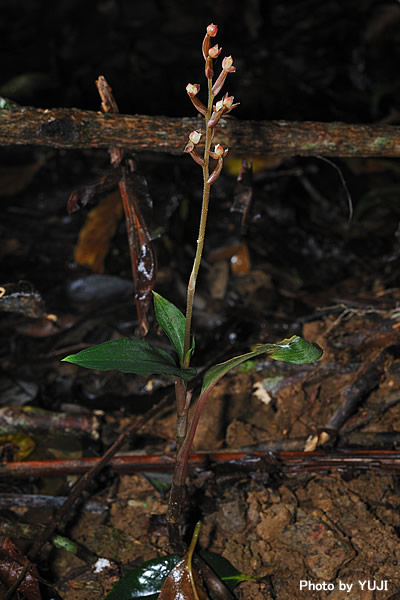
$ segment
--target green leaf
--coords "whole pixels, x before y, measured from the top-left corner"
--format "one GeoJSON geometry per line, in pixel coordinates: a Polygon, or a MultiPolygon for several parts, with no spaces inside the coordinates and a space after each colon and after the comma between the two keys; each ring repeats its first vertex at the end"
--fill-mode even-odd
{"type": "Polygon", "coordinates": [[[155,314],[158,322],[169,339],[179,358],[181,364],[183,364],[184,341],[185,331],[185,317],[181,311],[172,303],[167,300],[153,290],[155,314]]]}
{"type": "Polygon", "coordinates": [[[140,339],[120,338],[84,350],[76,354],[70,355],[61,360],[73,363],[86,368],[106,371],[109,370],[116,370],[125,373],[133,373],[145,376],[155,374],[161,374],[179,377],[183,379],[188,379],[197,373],[194,368],[182,369],[176,367],[174,359],[165,351],[149,344],[146,340],[140,339]]]}
{"type": "Polygon", "coordinates": [[[18,107],[18,104],[12,100],[9,99],[4,97],[0,96],[0,110],[5,109],[12,109],[18,107]]]}
{"type": "MultiPolygon", "coordinates": [[[[158,597],[165,580],[170,573],[181,560],[180,556],[176,554],[155,558],[147,561],[135,569],[126,573],[113,587],[104,600],[134,600],[140,598],[147,600],[151,600],[158,597]]],[[[205,551],[200,551],[200,555],[231,590],[242,581],[256,579],[255,577],[246,575],[241,573],[234,568],[229,561],[216,553],[205,551]]]]}
{"type": "Polygon", "coordinates": [[[148,600],[153,597],[158,595],[165,580],[168,575],[182,558],[176,554],[172,554],[164,557],[160,557],[146,561],[139,567],[125,574],[113,587],[104,600],[133,600],[137,598],[144,598],[148,600]]]}
{"type": "Polygon", "coordinates": [[[323,353],[322,349],[318,346],[309,342],[298,336],[294,336],[275,344],[266,344],[258,345],[254,351],[235,357],[223,363],[218,364],[210,368],[204,375],[201,395],[207,392],[230,370],[240,364],[261,354],[267,353],[272,359],[295,364],[303,364],[315,362],[321,357],[323,353]]]}
{"type": "Polygon", "coordinates": [[[203,560],[207,563],[226,585],[232,591],[240,582],[250,580],[257,580],[258,578],[254,576],[250,576],[239,572],[229,561],[222,556],[216,553],[202,550],[199,553],[203,560]]]}

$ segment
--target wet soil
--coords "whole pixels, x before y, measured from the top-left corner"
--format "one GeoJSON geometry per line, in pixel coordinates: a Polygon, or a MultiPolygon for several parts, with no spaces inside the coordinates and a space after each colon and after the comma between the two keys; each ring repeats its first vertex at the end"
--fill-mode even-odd
{"type": "MultiPolygon", "coordinates": [[[[247,190],[237,181],[237,163],[227,160],[223,174],[213,187],[205,252],[194,316],[196,343],[195,367],[204,368],[247,350],[256,343],[276,341],[298,333],[325,349],[321,362],[303,367],[290,367],[263,359],[229,373],[212,391],[195,440],[194,450],[244,449],[248,454],[263,450],[269,461],[280,451],[324,448],[328,457],[336,451],[396,449],[400,441],[399,250],[398,162],[394,160],[335,160],[350,191],[353,215],[351,221],[347,194],[336,168],[317,157],[281,159],[267,156],[254,165],[253,178],[247,190]],[[351,403],[351,410],[341,419],[336,416],[351,403]]],[[[295,3],[213,2],[187,9],[179,2],[61,2],[48,10],[33,2],[9,24],[1,24],[9,44],[0,92],[23,104],[42,106],[76,106],[99,110],[94,81],[102,73],[109,78],[122,113],[191,115],[184,89],[187,82],[201,78],[201,31],[211,21],[221,23],[221,44],[238,59],[232,91],[241,103],[236,118],[274,118],[398,123],[398,6],[371,2],[323,3],[303,0],[295,3]],[[12,79],[24,73],[28,77],[20,89],[12,79]]],[[[2,284],[20,285],[0,314],[1,347],[0,410],[26,407],[49,418],[60,412],[82,423],[61,432],[50,426],[46,432],[1,419],[1,450],[5,460],[99,456],[135,417],[168,396],[168,405],[121,453],[157,454],[174,451],[173,389],[167,379],[87,371],[59,360],[83,347],[117,337],[134,335],[137,326],[124,221],[113,216],[115,230],[89,249],[97,255],[96,270],[75,260],[79,236],[97,200],[73,215],[66,214],[67,197],[76,188],[96,180],[109,169],[109,153],[13,147],[1,149],[0,192],[2,196],[2,284]]],[[[394,599],[400,596],[400,521],[399,475],[383,469],[378,460],[373,464],[337,463],[323,469],[284,468],[245,470],[238,465],[192,471],[187,506],[191,524],[201,517],[200,547],[222,554],[241,572],[256,579],[240,583],[235,592],[237,599],[394,599]]],[[[41,575],[55,587],[42,586],[43,597],[67,600],[101,600],[120,575],[145,560],[169,552],[166,522],[166,491],[144,474],[117,475],[107,469],[92,485],[85,498],[96,504],[73,513],[59,531],[79,545],[78,554],[46,546],[38,564],[41,575]]],[[[157,291],[184,309],[186,284],[193,257],[201,199],[201,173],[189,158],[153,154],[134,157],[140,174],[146,178],[154,206],[148,222],[158,257],[157,291]]],[[[55,510],[1,505],[0,540],[8,536],[26,553],[55,510]]],[[[76,477],[0,481],[0,494],[66,496],[76,477]]],[[[150,315],[149,341],[167,349],[167,342],[150,315]]]]}

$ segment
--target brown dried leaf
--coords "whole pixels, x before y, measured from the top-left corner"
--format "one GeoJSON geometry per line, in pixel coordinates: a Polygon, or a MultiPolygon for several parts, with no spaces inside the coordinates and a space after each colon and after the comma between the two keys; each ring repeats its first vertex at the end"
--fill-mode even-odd
{"type": "Polygon", "coordinates": [[[73,191],[70,196],[67,203],[67,210],[70,215],[84,207],[97,196],[110,192],[117,186],[117,180],[115,170],[112,170],[92,184],[84,186],[73,191]]]}
{"type": "Polygon", "coordinates": [[[231,264],[232,272],[236,275],[247,275],[250,271],[250,258],[247,244],[243,243],[238,245],[234,253],[231,258],[231,264]]]}
{"type": "Polygon", "coordinates": [[[119,186],[124,208],[133,279],[135,290],[135,299],[139,324],[139,337],[144,337],[148,331],[148,325],[147,314],[152,296],[156,272],[156,258],[151,238],[146,223],[139,206],[139,199],[148,201],[147,194],[147,184],[143,178],[134,178],[124,166],[121,170],[119,186]]]}
{"type": "Polygon", "coordinates": [[[104,261],[109,249],[110,241],[115,233],[118,222],[122,215],[122,205],[119,192],[115,191],[110,194],[101,200],[98,206],[91,210],[88,215],[85,224],[80,233],[78,242],[75,248],[74,257],[75,261],[81,265],[87,265],[95,272],[100,273],[104,273],[104,261]]]}
{"type": "MultiPolygon", "coordinates": [[[[123,164],[124,152],[119,148],[109,148],[111,163],[119,174],[118,184],[125,215],[130,256],[135,292],[135,300],[139,325],[138,330],[139,337],[146,337],[149,328],[147,316],[155,280],[156,266],[155,254],[145,220],[140,210],[139,203],[144,197],[148,201],[147,183],[144,178],[139,178],[135,172],[136,168],[134,161],[129,159],[123,164]]],[[[96,84],[101,100],[101,110],[105,113],[118,113],[119,109],[112,93],[112,89],[104,77],[100,75],[96,84]]]]}
{"type": "Polygon", "coordinates": [[[30,562],[13,543],[9,538],[6,538],[0,551],[0,577],[1,581],[10,587],[15,583],[25,565],[30,565],[26,574],[18,589],[23,595],[26,600],[41,600],[41,596],[38,583],[39,575],[36,568],[30,562]]]}
{"type": "Polygon", "coordinates": [[[38,171],[45,163],[47,159],[43,158],[31,164],[20,166],[10,165],[12,166],[5,166],[0,168],[0,196],[9,196],[18,194],[26,188],[31,182],[38,171]]]}
{"type": "Polygon", "coordinates": [[[107,113],[109,112],[114,113],[118,113],[119,111],[118,106],[114,98],[112,93],[112,89],[109,85],[104,76],[99,76],[98,80],[96,80],[96,85],[102,102],[101,107],[102,112],[107,113]]]}
{"type": "Polygon", "coordinates": [[[188,557],[187,555],[171,570],[163,585],[158,600],[209,600],[209,597],[199,576],[192,567],[188,566],[188,557]]]}
{"type": "Polygon", "coordinates": [[[247,275],[250,271],[251,266],[250,263],[250,258],[247,244],[243,243],[238,244],[233,244],[213,251],[208,257],[209,262],[218,262],[222,260],[230,259],[232,272],[236,275],[247,275]]]}

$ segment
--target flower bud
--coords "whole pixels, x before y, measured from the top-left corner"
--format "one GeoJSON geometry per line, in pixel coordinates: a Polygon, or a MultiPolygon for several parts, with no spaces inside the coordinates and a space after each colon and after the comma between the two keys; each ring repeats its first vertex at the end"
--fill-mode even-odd
{"type": "Polygon", "coordinates": [[[187,153],[191,153],[194,149],[194,145],[193,142],[189,141],[186,145],[183,151],[183,152],[187,153]]]}
{"type": "Polygon", "coordinates": [[[207,29],[202,45],[202,51],[204,59],[205,60],[207,60],[208,55],[210,46],[210,38],[216,36],[218,31],[218,27],[214,24],[210,24],[207,28],[207,29]]]}
{"type": "Polygon", "coordinates": [[[225,57],[222,62],[222,67],[224,71],[229,72],[235,72],[237,68],[233,67],[233,61],[232,56],[227,56],[229,57],[225,57]]]}
{"type": "Polygon", "coordinates": [[[221,106],[221,101],[219,101],[214,108],[214,111],[210,118],[208,122],[207,127],[211,129],[215,127],[223,114],[223,106],[221,106]]]}
{"type": "MultiPolygon", "coordinates": [[[[194,146],[194,142],[190,140],[186,145],[183,151],[183,152],[188,153],[195,162],[201,166],[205,165],[204,164],[204,160],[197,152],[194,146]]],[[[193,132],[191,133],[195,133],[197,132],[193,132]]]]}
{"type": "Polygon", "coordinates": [[[209,57],[213,58],[214,59],[218,57],[222,50],[222,48],[219,48],[217,43],[216,45],[209,49],[208,53],[209,57]]]}
{"type": "Polygon", "coordinates": [[[201,138],[202,134],[200,130],[193,130],[189,135],[189,139],[194,145],[198,144],[201,138]]]}
{"type": "Polygon", "coordinates": [[[218,160],[222,160],[229,150],[224,150],[224,149],[221,144],[216,144],[218,145],[215,145],[214,151],[208,151],[208,153],[213,159],[218,160]]]}
{"type": "Polygon", "coordinates": [[[200,90],[200,85],[198,84],[194,84],[188,83],[186,87],[186,90],[189,96],[193,96],[197,95],[200,90]]]}
{"type": "Polygon", "coordinates": [[[217,35],[218,31],[218,26],[214,24],[211,23],[211,24],[207,26],[207,35],[211,37],[215,37],[217,35]]]}
{"type": "Polygon", "coordinates": [[[212,91],[215,97],[219,93],[223,86],[228,73],[233,73],[237,70],[233,65],[233,61],[232,56],[224,58],[222,62],[222,69],[212,88],[212,91]]]}
{"type": "Polygon", "coordinates": [[[195,107],[202,115],[206,115],[206,108],[202,102],[198,99],[196,95],[197,95],[200,89],[200,85],[198,84],[194,84],[188,83],[186,87],[186,90],[189,97],[195,107]]]}
{"type": "Polygon", "coordinates": [[[226,95],[223,99],[223,105],[225,109],[231,109],[233,104],[233,101],[234,97],[232,96],[228,96],[226,95]]]}

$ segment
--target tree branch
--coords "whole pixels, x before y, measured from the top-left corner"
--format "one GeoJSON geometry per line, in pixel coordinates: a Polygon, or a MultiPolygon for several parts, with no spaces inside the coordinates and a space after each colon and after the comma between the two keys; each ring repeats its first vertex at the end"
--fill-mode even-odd
{"type": "MultiPolygon", "coordinates": [[[[147,151],[181,155],[188,133],[202,127],[202,120],[195,118],[175,118],[160,116],[107,114],[70,108],[42,109],[27,107],[0,110],[0,146],[19,145],[37,145],[70,149],[118,147],[136,152],[147,151]]],[[[400,126],[356,125],[340,123],[269,121],[242,121],[231,118],[221,119],[218,140],[225,147],[234,147],[236,155],[245,157],[269,154],[287,156],[299,155],[306,156],[319,154],[340,157],[400,157],[400,126]]]]}

